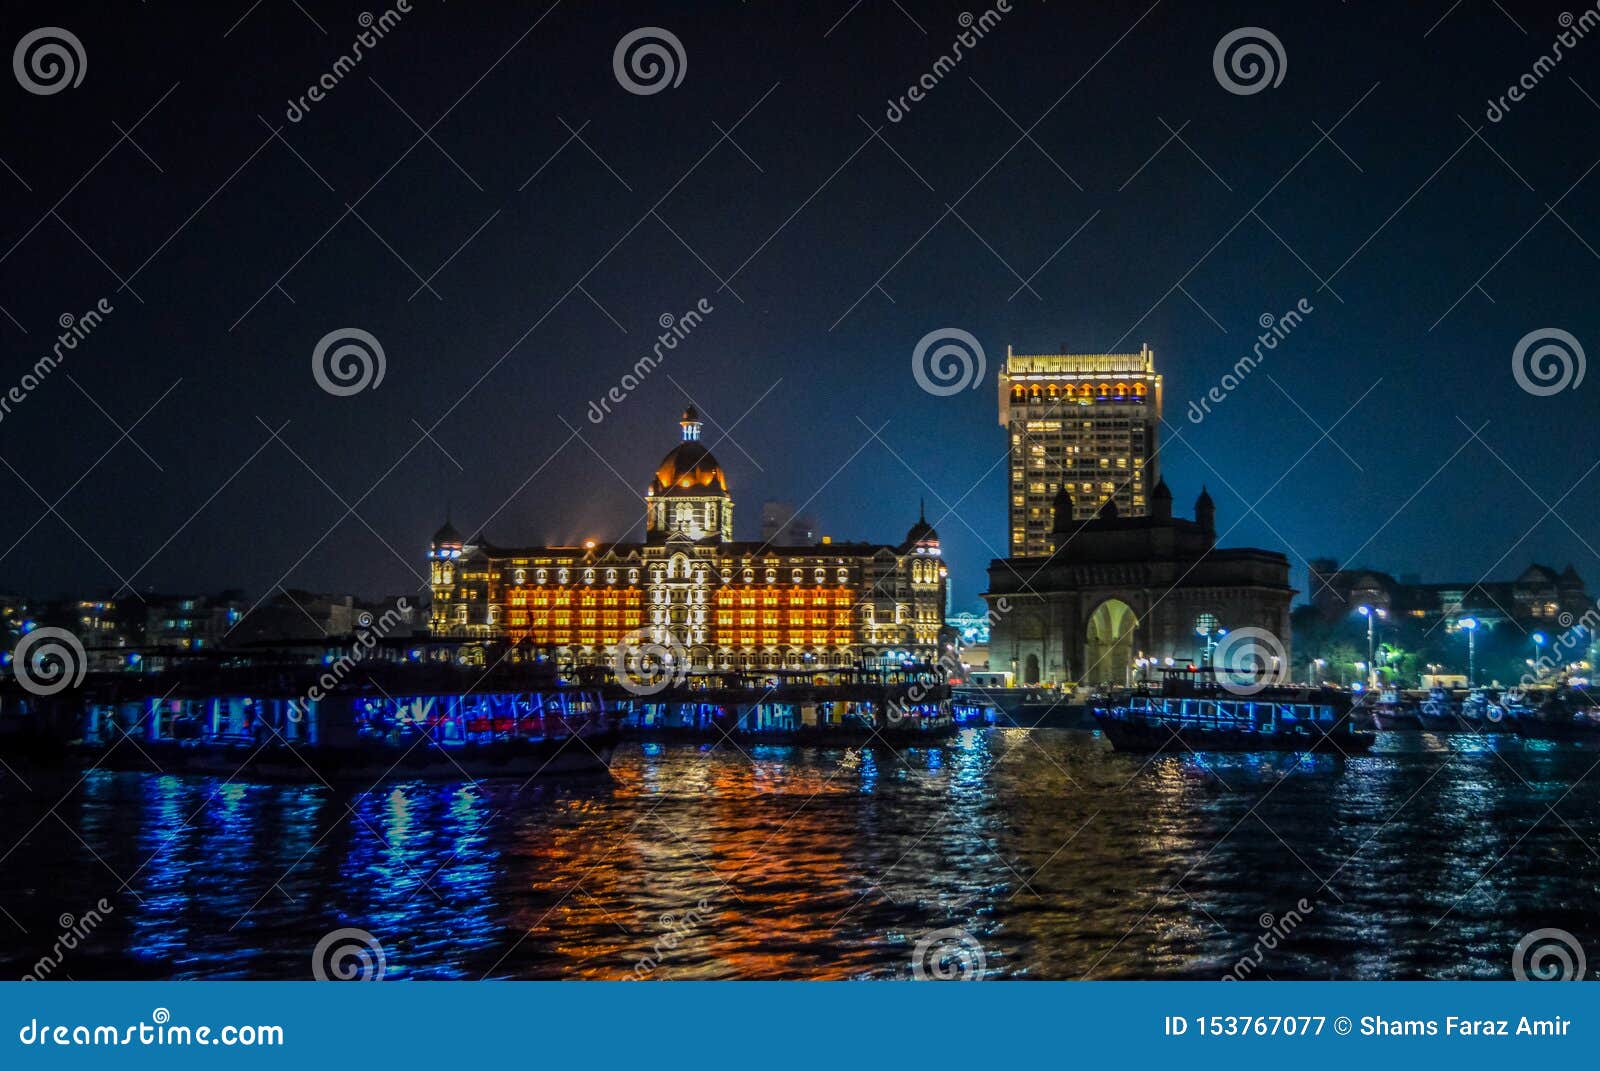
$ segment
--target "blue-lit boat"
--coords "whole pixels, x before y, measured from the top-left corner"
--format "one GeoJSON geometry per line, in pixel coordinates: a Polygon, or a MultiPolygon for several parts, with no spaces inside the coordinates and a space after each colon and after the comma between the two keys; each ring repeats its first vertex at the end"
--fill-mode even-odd
{"type": "Polygon", "coordinates": [[[1121,702],[1095,705],[1092,716],[1115,750],[1141,753],[1195,751],[1258,752],[1317,752],[1338,755],[1364,754],[1375,743],[1375,734],[1357,729],[1351,721],[1348,696],[1332,691],[1227,682],[1227,686],[1206,670],[1168,670],[1159,688],[1137,688],[1121,702]]]}
{"type": "Polygon", "coordinates": [[[220,777],[243,782],[277,781],[372,786],[382,781],[424,778],[463,779],[606,775],[620,734],[598,688],[561,683],[550,668],[540,665],[408,664],[376,661],[310,666],[271,662],[177,666],[156,674],[92,674],[79,689],[39,697],[14,684],[0,688],[0,761],[30,769],[53,767],[220,777]]]}

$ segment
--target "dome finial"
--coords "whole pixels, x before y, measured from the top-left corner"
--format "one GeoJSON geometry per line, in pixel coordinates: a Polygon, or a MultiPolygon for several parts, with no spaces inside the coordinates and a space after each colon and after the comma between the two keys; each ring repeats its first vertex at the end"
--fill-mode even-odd
{"type": "Polygon", "coordinates": [[[680,421],[682,430],[683,442],[698,441],[701,436],[702,424],[696,408],[691,404],[685,410],[680,421]]]}

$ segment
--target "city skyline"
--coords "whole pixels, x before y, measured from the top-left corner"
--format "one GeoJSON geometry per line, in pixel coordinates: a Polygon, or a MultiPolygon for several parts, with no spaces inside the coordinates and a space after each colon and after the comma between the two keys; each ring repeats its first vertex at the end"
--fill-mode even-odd
{"type": "MultiPolygon", "coordinates": [[[[1174,488],[1209,487],[1239,544],[1284,549],[1298,578],[1317,556],[1378,568],[1498,579],[1527,557],[1595,570],[1583,519],[1600,511],[1600,483],[1587,468],[1588,386],[1531,398],[1511,373],[1518,340],[1545,327],[1600,338],[1581,280],[1596,273],[1592,162],[1566,127],[1600,117],[1592,62],[1580,51],[1497,122],[1483,112],[1536,56],[1558,10],[1520,12],[1521,34],[1497,11],[1337,13],[1316,28],[1277,27],[1295,67],[1274,89],[1242,96],[1219,89],[1208,51],[1192,47],[1249,21],[1239,13],[1161,7],[1060,14],[1015,3],[954,71],[896,121],[885,112],[959,31],[956,6],[930,5],[912,20],[896,10],[683,13],[672,32],[722,65],[663,94],[628,93],[611,72],[612,48],[648,8],[571,18],[494,12],[448,56],[425,47],[450,13],[417,3],[322,101],[286,114],[357,29],[355,7],[310,21],[291,7],[190,26],[170,11],[127,11],[77,27],[97,61],[80,86],[14,109],[0,283],[7,388],[52,350],[60,315],[112,310],[0,424],[9,525],[0,535],[2,585],[32,593],[299,588],[389,593],[421,583],[407,567],[443,514],[526,541],[570,542],[627,529],[641,493],[628,463],[665,414],[697,403],[735,483],[810,508],[839,539],[896,529],[920,497],[946,540],[957,608],[976,606],[986,563],[1006,550],[1004,451],[990,393],[1006,349],[1103,352],[1151,344],[1167,383],[1161,468],[1174,488]],[[917,341],[946,326],[969,332],[986,351],[982,388],[931,396],[911,376],[917,341]],[[388,370],[374,390],[331,396],[310,375],[317,342],[348,326],[380,340],[388,370]],[[660,317],[712,310],[597,426],[586,415],[658,343],[660,317]],[[1197,423],[1188,415],[1256,345],[1259,317],[1295,309],[1304,322],[1197,423]],[[1427,38],[1435,67],[1394,69],[1365,44],[1375,32],[1427,38]],[[1018,42],[1071,64],[1071,80],[1011,62],[1018,42]],[[188,39],[185,70],[148,67],[135,58],[188,39]],[[506,137],[507,113],[537,96],[545,122],[506,137]],[[1130,80],[1127,66],[1154,62],[1168,78],[1130,80]],[[801,54],[778,43],[790,36],[824,43],[801,54]]],[[[6,12],[12,37],[69,13],[21,3],[6,12]]]]}
{"type": "MultiPolygon", "coordinates": [[[[1600,600],[1600,412],[1586,354],[1600,345],[1600,1],[1437,0],[1399,5],[1036,0],[461,4],[440,0],[247,0],[215,5],[16,0],[0,9],[0,94],[0,898],[0,967],[24,981],[1007,980],[1583,980],[1600,941],[1600,600]]],[[[1103,1037],[1204,1048],[1223,1034],[1348,1058],[1372,1036],[1424,1034],[1417,994],[1344,989],[1290,1015],[1215,1015],[1204,1000],[1103,1037]]],[[[106,989],[79,1008],[21,1001],[20,1045],[102,1044],[130,1014],[186,1044],[239,1003],[106,989]]],[[[310,1046],[304,1022],[261,1009],[218,1035],[310,1046]]],[[[1567,1010],[1521,989],[1529,1037],[1567,1037],[1567,1010]]],[[[387,1000],[344,1002],[297,998],[347,1027],[387,1000]]]]}

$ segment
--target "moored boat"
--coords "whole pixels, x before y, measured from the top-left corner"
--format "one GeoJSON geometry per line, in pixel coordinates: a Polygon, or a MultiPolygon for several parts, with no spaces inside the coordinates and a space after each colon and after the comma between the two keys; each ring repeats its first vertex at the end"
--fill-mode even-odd
{"type": "Polygon", "coordinates": [[[1508,721],[1513,731],[1521,738],[1560,742],[1587,741],[1600,742],[1600,708],[1588,694],[1560,693],[1551,696],[1536,709],[1523,707],[1508,721]]]}
{"type": "Polygon", "coordinates": [[[1347,700],[1336,692],[1275,686],[1224,686],[1207,671],[1175,670],[1167,673],[1159,690],[1138,689],[1121,704],[1096,706],[1092,714],[1115,750],[1128,752],[1215,751],[1239,752],[1268,751],[1315,752],[1338,755],[1360,754],[1372,748],[1376,736],[1353,727],[1347,700]]]}

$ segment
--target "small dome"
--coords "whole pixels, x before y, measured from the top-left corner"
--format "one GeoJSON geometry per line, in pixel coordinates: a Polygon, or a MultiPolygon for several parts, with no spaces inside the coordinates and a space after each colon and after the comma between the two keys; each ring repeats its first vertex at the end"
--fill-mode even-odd
{"type": "Polygon", "coordinates": [[[450,545],[460,545],[464,542],[459,532],[448,521],[433,536],[432,543],[437,546],[450,545]]]}
{"type": "Polygon", "coordinates": [[[697,441],[684,441],[668,453],[658,467],[650,487],[650,493],[655,496],[702,496],[727,494],[727,484],[725,475],[714,455],[697,441]]]}

